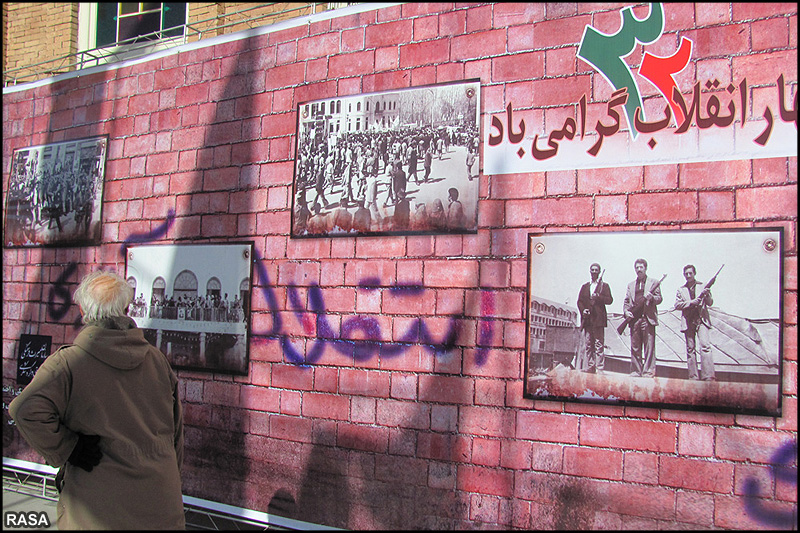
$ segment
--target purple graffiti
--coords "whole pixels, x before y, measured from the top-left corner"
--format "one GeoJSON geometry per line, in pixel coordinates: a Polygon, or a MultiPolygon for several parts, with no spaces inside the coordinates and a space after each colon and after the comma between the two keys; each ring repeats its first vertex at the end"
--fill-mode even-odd
{"type": "MultiPolygon", "coordinates": [[[[778,511],[764,505],[759,497],[759,482],[753,478],[747,478],[744,483],[745,501],[745,510],[747,514],[756,520],[766,525],[778,528],[797,529],[797,509],[786,511],[778,511]]],[[[797,485],[797,441],[786,443],[777,450],[770,460],[773,471],[774,478],[779,481],[783,481],[797,485]]]]}
{"type": "MultiPolygon", "coordinates": [[[[479,329],[478,348],[476,354],[476,363],[480,366],[484,364],[488,358],[489,346],[493,336],[494,330],[494,322],[483,319],[479,323],[479,329]]],[[[481,292],[481,317],[493,316],[494,312],[494,297],[493,293],[487,292],[481,292]]]]}
{"type": "MultiPolygon", "coordinates": [[[[390,357],[398,356],[418,343],[436,356],[443,355],[454,348],[458,330],[458,316],[451,315],[448,330],[442,339],[435,339],[421,318],[417,318],[396,342],[384,341],[380,326],[376,318],[367,316],[353,316],[343,321],[338,337],[328,320],[321,288],[313,284],[309,289],[309,311],[316,315],[316,339],[304,355],[295,348],[288,336],[281,336],[282,347],[288,360],[296,365],[309,365],[318,362],[327,345],[343,355],[352,355],[355,361],[365,361],[375,356],[390,357]],[[354,338],[358,332],[363,333],[363,339],[354,338]]],[[[303,322],[304,310],[296,287],[290,287],[288,295],[290,302],[299,321],[303,322]]],[[[413,293],[418,292],[417,285],[388,288],[402,291],[409,290],[413,293]]],[[[360,287],[374,289],[379,288],[373,279],[361,283],[360,287]]],[[[268,290],[266,283],[263,290],[268,290]]]]}
{"type": "Polygon", "coordinates": [[[136,244],[153,241],[165,235],[174,222],[175,218],[175,213],[174,209],[169,209],[166,220],[159,226],[149,232],[141,233],[136,233],[128,236],[123,242],[120,253],[124,256],[128,245],[132,244],[136,244]]]}
{"type": "MultiPolygon", "coordinates": [[[[306,331],[311,329],[307,317],[309,312],[315,315],[316,339],[304,353],[293,345],[289,336],[281,333],[282,327],[281,316],[278,310],[278,301],[257,248],[254,252],[255,267],[263,295],[267,303],[273,320],[271,330],[262,332],[250,331],[254,337],[276,338],[280,343],[287,361],[302,367],[317,363],[328,345],[340,354],[352,355],[355,361],[365,361],[377,355],[384,357],[394,357],[402,354],[418,343],[437,358],[454,349],[459,327],[460,315],[451,315],[446,332],[441,339],[436,339],[422,319],[418,317],[396,341],[384,341],[379,324],[375,317],[361,316],[350,317],[343,321],[338,336],[334,331],[328,319],[321,287],[313,284],[308,290],[309,306],[305,310],[297,287],[289,286],[287,295],[289,303],[295,315],[306,331]],[[353,338],[360,332],[364,338],[360,339],[353,338]]],[[[426,289],[420,284],[402,284],[390,287],[382,286],[377,278],[366,278],[357,285],[363,290],[376,290],[387,287],[390,292],[416,296],[426,289]]]]}
{"type": "Polygon", "coordinates": [[[49,292],[48,309],[50,316],[56,320],[59,320],[65,316],[72,304],[72,299],[70,291],[66,286],[66,281],[77,269],[78,265],[74,262],[70,262],[51,288],[49,292]],[[64,303],[56,303],[57,297],[62,299],[64,303]]]}

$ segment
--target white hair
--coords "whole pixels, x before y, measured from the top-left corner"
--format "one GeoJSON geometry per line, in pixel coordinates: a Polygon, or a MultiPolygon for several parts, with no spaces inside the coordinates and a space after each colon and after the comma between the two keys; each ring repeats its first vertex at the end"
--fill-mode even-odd
{"type": "Polygon", "coordinates": [[[116,273],[103,271],[96,271],[87,275],[81,282],[74,294],[75,301],[79,304],[82,310],[84,323],[118,316],[125,316],[128,307],[134,296],[133,288],[128,285],[127,281],[116,273]]]}

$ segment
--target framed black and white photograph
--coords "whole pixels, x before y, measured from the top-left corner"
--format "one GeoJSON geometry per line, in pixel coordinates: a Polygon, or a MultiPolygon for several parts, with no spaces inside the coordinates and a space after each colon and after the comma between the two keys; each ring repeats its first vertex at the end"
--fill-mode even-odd
{"type": "Polygon", "coordinates": [[[330,237],[337,236],[477,232],[477,212],[480,172],[479,147],[480,79],[340,97],[300,103],[298,107],[297,143],[293,188],[292,237],[330,237]]]}
{"type": "Polygon", "coordinates": [[[8,247],[92,245],[100,242],[102,196],[108,137],[100,136],[17,149],[13,152],[9,180],[4,227],[4,245],[8,247]]]}
{"type": "Polygon", "coordinates": [[[253,244],[248,242],[217,244],[145,245],[128,247],[126,254],[126,279],[134,290],[134,299],[127,313],[144,331],[148,341],[165,353],[173,367],[243,375],[248,373],[249,351],[249,319],[252,271],[253,244]]]}
{"type": "Polygon", "coordinates": [[[748,228],[734,229],[529,234],[527,329],[524,396],[528,398],[661,407],[781,416],[782,335],[782,284],[783,228],[748,228]]]}

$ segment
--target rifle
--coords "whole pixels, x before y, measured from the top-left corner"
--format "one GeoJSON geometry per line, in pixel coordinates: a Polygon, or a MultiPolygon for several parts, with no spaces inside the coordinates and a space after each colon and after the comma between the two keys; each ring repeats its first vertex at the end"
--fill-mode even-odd
{"type": "MultiPolygon", "coordinates": [[[[646,299],[644,299],[641,301],[631,309],[632,317],[626,317],[617,329],[618,333],[622,334],[628,324],[640,318],[644,310],[644,306],[646,302],[646,299]]],[[[668,274],[664,274],[661,279],[657,282],[655,284],[649,292],[648,294],[652,294],[654,290],[658,288],[663,280],[668,274]]]]}
{"type": "MultiPolygon", "coordinates": [[[[604,268],[603,270],[598,278],[598,282],[593,293],[590,296],[590,306],[594,304],[595,299],[599,296],[602,284],[602,280],[604,272],[604,268]]],[[[582,313],[581,318],[581,328],[585,327],[585,317],[582,313]]]]}
{"type": "Polygon", "coordinates": [[[724,264],[722,264],[722,265],[715,275],[712,277],[701,292],[702,297],[701,302],[701,304],[706,302],[705,301],[705,296],[716,281],[718,275],[721,271],[724,266],[724,264]]]}
{"type": "Polygon", "coordinates": [[[604,273],[604,268],[598,278],[598,282],[593,295],[592,296],[596,298],[600,295],[601,288],[602,284],[602,281],[604,273]]]}

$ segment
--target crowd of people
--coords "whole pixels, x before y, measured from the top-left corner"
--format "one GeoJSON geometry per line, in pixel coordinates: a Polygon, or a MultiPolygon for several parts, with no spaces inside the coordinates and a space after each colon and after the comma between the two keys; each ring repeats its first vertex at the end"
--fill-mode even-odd
{"type": "Polygon", "coordinates": [[[422,185],[431,181],[431,169],[434,158],[443,159],[453,146],[464,146],[467,151],[466,177],[471,181],[478,148],[478,135],[475,127],[441,128],[426,126],[386,131],[370,131],[342,134],[331,149],[327,140],[305,140],[298,156],[297,177],[293,232],[299,235],[401,231],[433,231],[466,229],[467,222],[456,186],[449,189],[446,209],[442,199],[435,198],[428,201],[415,201],[407,191],[410,184],[422,185]],[[327,197],[338,196],[338,202],[327,197]]]}
{"type": "Polygon", "coordinates": [[[72,216],[79,231],[88,234],[93,214],[96,193],[95,188],[95,172],[91,169],[76,170],[71,162],[58,160],[52,164],[40,164],[37,158],[32,157],[18,167],[12,179],[9,190],[9,213],[17,222],[16,232],[33,238],[39,229],[52,230],[54,223],[59,233],[63,233],[65,222],[72,216]]]}
{"type": "Polygon", "coordinates": [[[145,317],[163,319],[220,322],[245,322],[246,316],[242,301],[237,294],[231,302],[227,293],[223,297],[213,294],[205,297],[201,296],[172,296],[161,298],[156,295],[152,295],[149,307],[142,293],[130,303],[128,315],[132,317],[145,317]]]}

